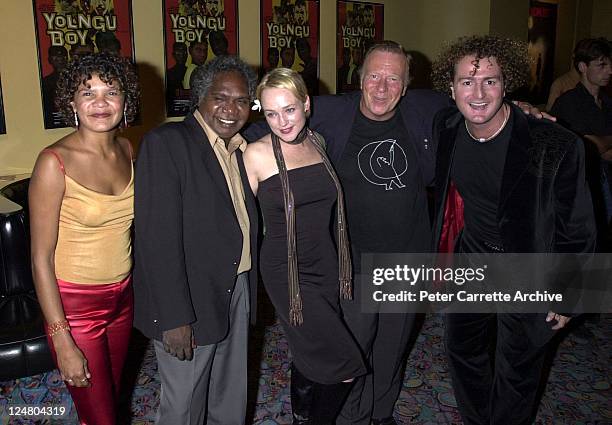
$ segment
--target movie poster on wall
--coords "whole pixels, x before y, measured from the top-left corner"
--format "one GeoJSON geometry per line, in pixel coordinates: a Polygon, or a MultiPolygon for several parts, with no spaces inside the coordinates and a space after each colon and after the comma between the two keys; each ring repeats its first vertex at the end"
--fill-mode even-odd
{"type": "Polygon", "coordinates": [[[557,11],[557,4],[547,3],[531,0],[530,5],[528,24],[528,52],[530,59],[530,68],[531,79],[529,87],[529,95],[528,99],[533,105],[546,104],[548,93],[552,84],[554,75],[554,53],[556,37],[557,11]]]}
{"type": "Polygon", "coordinates": [[[190,98],[190,78],[195,68],[217,56],[227,54],[238,55],[238,39],[237,0],[163,0],[164,15],[166,86],[166,111],[168,117],[175,117],[184,116],[189,112],[190,98]]]}
{"type": "Polygon", "coordinates": [[[131,12],[131,0],[33,0],[40,76],[45,129],[65,127],[54,105],[56,86],[59,74],[73,56],[104,51],[133,59],[134,55],[131,12]]]}
{"type": "Polygon", "coordinates": [[[362,63],[365,53],[371,45],[384,39],[384,8],[382,4],[367,3],[352,1],[337,1],[337,62],[336,66],[337,74],[336,93],[344,93],[359,89],[359,79],[358,70],[362,63]]]}
{"type": "Polygon", "coordinates": [[[2,87],[1,78],[0,81],[0,134],[6,134],[5,116],[4,111],[3,98],[2,91],[2,87]]]}
{"type": "Polygon", "coordinates": [[[319,2],[311,0],[261,0],[261,61],[263,73],[277,67],[285,67],[294,69],[301,74],[306,84],[309,94],[313,95],[318,94],[319,46],[319,2]]]}

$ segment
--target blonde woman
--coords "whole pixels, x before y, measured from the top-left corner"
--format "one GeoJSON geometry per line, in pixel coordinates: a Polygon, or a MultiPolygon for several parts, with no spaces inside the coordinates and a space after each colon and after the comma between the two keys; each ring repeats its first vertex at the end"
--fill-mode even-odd
{"type": "Polygon", "coordinates": [[[272,132],[247,147],[244,157],[249,182],[260,203],[266,229],[261,251],[260,269],[265,287],[276,310],[288,340],[293,359],[291,371],[291,398],[294,424],[332,424],[339,411],[355,377],[366,373],[359,349],[343,321],[339,303],[340,296],[350,297],[352,288],[350,256],[346,230],[342,191],[337,177],[326,155],[322,138],[307,127],[310,102],[303,79],[297,72],[287,68],[276,68],[265,75],[257,89],[257,97],[272,132]]]}

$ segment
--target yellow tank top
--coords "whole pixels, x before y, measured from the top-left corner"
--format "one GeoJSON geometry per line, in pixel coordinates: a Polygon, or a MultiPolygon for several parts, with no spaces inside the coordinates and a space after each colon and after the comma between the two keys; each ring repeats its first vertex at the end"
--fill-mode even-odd
{"type": "Polygon", "coordinates": [[[134,193],[134,172],[132,163],[131,179],[123,192],[118,195],[103,194],[84,187],[69,176],[65,174],[65,193],[61,205],[58,236],[55,254],[55,269],[56,277],[62,280],[74,283],[102,284],[119,282],[127,277],[132,268],[131,237],[131,229],[134,213],[133,203],[134,193]]]}

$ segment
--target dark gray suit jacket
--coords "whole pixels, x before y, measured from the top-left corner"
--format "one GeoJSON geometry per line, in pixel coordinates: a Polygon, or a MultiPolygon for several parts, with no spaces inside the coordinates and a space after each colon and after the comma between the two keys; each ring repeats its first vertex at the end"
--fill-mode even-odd
{"type": "MultiPolygon", "coordinates": [[[[140,148],[135,175],[135,263],[134,280],[135,302],[135,326],[149,337],[160,339],[163,331],[190,323],[193,327],[197,345],[216,343],[224,338],[229,328],[228,316],[231,297],[242,249],[242,235],[222,169],[204,131],[191,113],[183,122],[168,123],[146,134],[140,148]]],[[[245,192],[245,202],[250,221],[250,234],[252,267],[249,273],[250,285],[251,317],[255,317],[257,273],[257,243],[258,225],[255,201],[249,186],[241,154],[238,149],[237,157],[245,192]]]]}

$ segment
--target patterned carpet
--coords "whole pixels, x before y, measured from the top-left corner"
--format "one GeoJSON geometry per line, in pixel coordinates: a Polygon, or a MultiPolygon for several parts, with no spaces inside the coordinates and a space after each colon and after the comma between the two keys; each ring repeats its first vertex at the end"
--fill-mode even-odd
{"type": "MultiPolygon", "coordinates": [[[[550,376],[543,394],[537,417],[536,424],[612,424],[612,391],[610,385],[612,381],[612,315],[606,315],[597,323],[576,323],[568,333],[559,338],[558,348],[551,362],[550,376]]],[[[443,323],[440,315],[430,315],[425,319],[408,360],[403,389],[395,408],[395,418],[401,424],[460,424],[443,352],[443,323]]],[[[249,417],[253,417],[253,424],[270,425],[291,423],[290,405],[287,374],[289,363],[288,347],[280,327],[269,314],[268,324],[255,330],[251,347],[252,366],[250,380],[250,396],[253,401],[249,407],[249,417]]],[[[127,387],[134,390],[124,396],[124,424],[152,424],[159,397],[159,383],[154,353],[144,338],[136,336],[132,344],[131,357],[126,372],[127,387]]],[[[13,419],[9,424],[77,424],[71,400],[56,370],[48,373],[7,382],[0,382],[0,412],[7,404],[26,403],[32,405],[56,405],[71,406],[69,415],[61,419],[49,420],[13,419]]]]}

